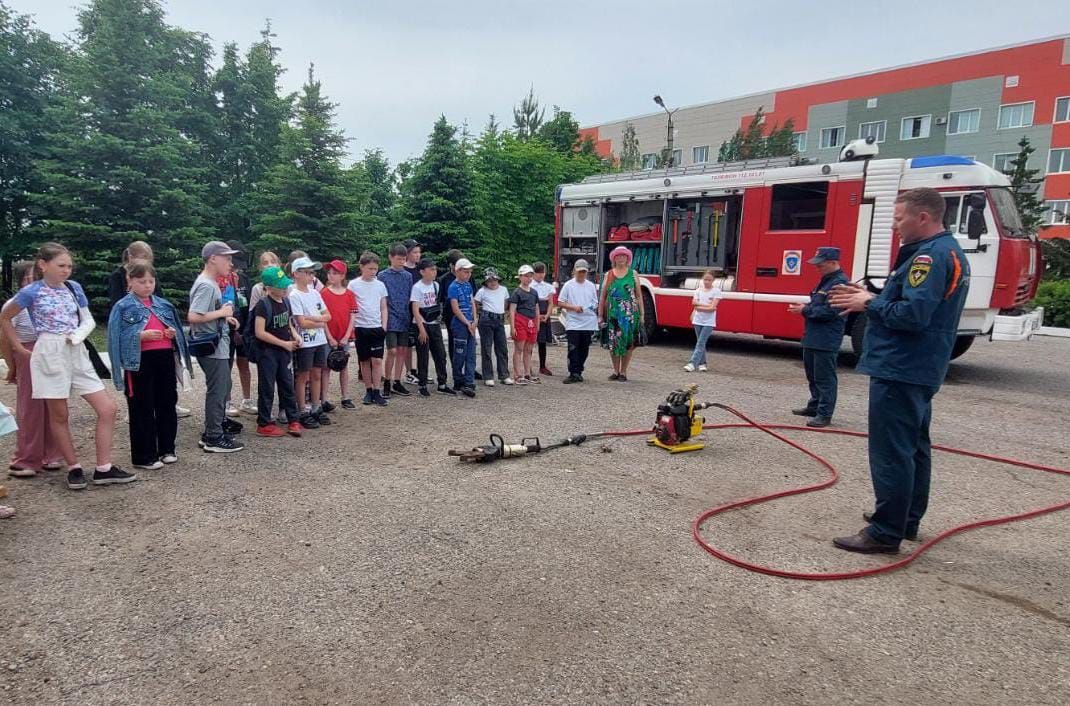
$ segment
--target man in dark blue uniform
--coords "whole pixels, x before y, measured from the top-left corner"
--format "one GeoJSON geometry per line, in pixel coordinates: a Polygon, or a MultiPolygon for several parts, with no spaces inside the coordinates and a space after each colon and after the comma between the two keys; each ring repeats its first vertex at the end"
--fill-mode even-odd
{"type": "Polygon", "coordinates": [[[896,199],[894,221],[902,242],[894,268],[879,296],[854,285],[839,286],[830,296],[830,305],[846,312],[867,312],[868,318],[862,357],[857,370],[870,375],[869,424],[869,462],[876,500],[875,511],[863,515],[870,525],[857,534],[833,539],[835,545],[844,550],[867,553],[896,553],[902,539],[915,540],[928,503],[931,469],[931,446],[930,441],[931,401],[945,377],[969,285],[969,268],[964,252],[943,225],[944,200],[936,189],[920,188],[904,192],[896,199]]]}
{"type": "Polygon", "coordinates": [[[809,386],[810,397],[806,407],[792,410],[794,415],[813,417],[806,423],[808,427],[821,428],[829,426],[835,407],[837,396],[837,361],[845,327],[845,317],[840,315],[840,311],[831,307],[828,302],[829,293],[834,287],[850,282],[840,267],[840,249],[835,247],[821,247],[808,263],[816,266],[822,276],[820,281],[810,294],[810,303],[805,305],[792,304],[788,311],[801,314],[805,320],[804,336],[802,340],[804,369],[809,386]]]}

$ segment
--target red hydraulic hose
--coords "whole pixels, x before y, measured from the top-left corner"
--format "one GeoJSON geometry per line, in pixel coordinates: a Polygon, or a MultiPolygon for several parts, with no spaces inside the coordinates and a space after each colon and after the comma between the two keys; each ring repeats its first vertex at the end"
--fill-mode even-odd
{"type": "MultiPolygon", "coordinates": [[[[968,530],[1018,521],[1070,508],[1070,501],[1063,502],[1016,514],[971,522],[953,527],[924,542],[910,555],[883,566],[855,571],[822,573],[789,571],[750,562],[715,547],[702,536],[701,529],[705,522],[713,516],[735,509],[758,504],[784,497],[817,491],[835,485],[840,475],[830,462],[804,446],[774,431],[781,430],[813,432],[867,438],[869,434],[855,431],[781,424],[761,424],[735,409],[725,405],[714,404],[741,419],[746,423],[704,424],[703,429],[748,428],[757,429],[800,451],[828,469],[828,478],[817,483],[729,502],[704,511],[692,523],[693,538],[707,552],[717,558],[747,570],[778,577],[802,580],[821,581],[855,579],[889,572],[905,567],[938,543],[951,536],[968,530]]],[[[933,449],[953,454],[1029,469],[1070,476],[1069,470],[940,445],[932,445],[933,449]]],[[[603,432],[600,436],[632,436],[652,433],[650,429],[603,432]]]]}

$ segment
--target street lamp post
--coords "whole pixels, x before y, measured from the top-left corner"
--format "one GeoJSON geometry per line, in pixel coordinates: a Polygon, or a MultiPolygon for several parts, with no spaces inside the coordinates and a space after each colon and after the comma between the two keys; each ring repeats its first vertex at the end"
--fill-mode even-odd
{"type": "Polygon", "coordinates": [[[666,159],[667,167],[674,167],[674,136],[673,115],[678,109],[669,110],[665,105],[660,95],[655,95],[653,99],[655,103],[665,110],[668,116],[667,121],[667,155],[666,159]]]}

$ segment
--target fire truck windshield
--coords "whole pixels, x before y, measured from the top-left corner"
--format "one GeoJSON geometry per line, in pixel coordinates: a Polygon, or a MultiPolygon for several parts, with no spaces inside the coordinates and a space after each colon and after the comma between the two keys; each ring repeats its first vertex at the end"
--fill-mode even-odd
{"type": "Polygon", "coordinates": [[[1005,188],[993,188],[988,190],[999,220],[1003,226],[1006,236],[1017,238],[1028,238],[1029,234],[1025,230],[1015,203],[1014,198],[1009,189],[1005,188]]]}

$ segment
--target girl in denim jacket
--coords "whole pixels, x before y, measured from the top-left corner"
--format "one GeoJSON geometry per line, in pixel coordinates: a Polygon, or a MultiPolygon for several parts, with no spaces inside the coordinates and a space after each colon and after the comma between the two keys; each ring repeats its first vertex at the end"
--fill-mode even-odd
{"type": "Polygon", "coordinates": [[[156,284],[156,273],[152,263],[136,260],[126,265],[129,293],[113,307],[108,324],[109,351],[113,380],[118,390],[124,393],[129,409],[131,456],[134,467],[155,470],[177,461],[175,444],[177,432],[177,385],[183,364],[192,373],[185,334],[179,322],[178,312],[170,302],[153,294],[156,284]]]}

